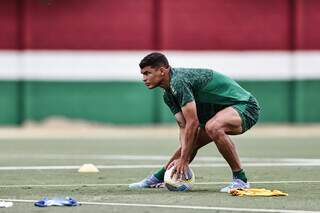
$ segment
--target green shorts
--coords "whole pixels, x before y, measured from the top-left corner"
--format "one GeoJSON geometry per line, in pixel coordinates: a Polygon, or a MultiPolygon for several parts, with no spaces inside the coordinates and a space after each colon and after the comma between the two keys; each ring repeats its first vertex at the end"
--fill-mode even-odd
{"type": "Polygon", "coordinates": [[[258,103],[256,99],[252,96],[251,96],[248,101],[249,102],[243,103],[241,103],[233,105],[232,106],[239,114],[241,118],[242,122],[242,133],[246,131],[256,124],[259,118],[260,110],[259,104],[258,103]]]}
{"type": "MultiPolygon", "coordinates": [[[[241,118],[242,122],[242,133],[246,131],[252,127],[258,120],[259,116],[260,108],[256,99],[252,96],[251,96],[248,101],[244,102],[241,102],[230,106],[232,107],[237,111],[241,118]]],[[[215,114],[229,106],[222,105],[218,105],[207,103],[206,104],[202,103],[203,104],[197,105],[197,112],[200,125],[201,128],[205,128],[207,121],[211,119],[215,114]]]]}

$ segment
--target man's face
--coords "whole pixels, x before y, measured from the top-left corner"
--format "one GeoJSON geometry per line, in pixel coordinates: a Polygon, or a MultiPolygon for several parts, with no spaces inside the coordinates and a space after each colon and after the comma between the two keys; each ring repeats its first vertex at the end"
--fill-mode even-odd
{"type": "Polygon", "coordinates": [[[141,73],[143,76],[143,81],[146,86],[150,89],[152,89],[159,86],[163,78],[163,67],[157,68],[153,68],[150,66],[148,66],[141,69],[141,73]]]}

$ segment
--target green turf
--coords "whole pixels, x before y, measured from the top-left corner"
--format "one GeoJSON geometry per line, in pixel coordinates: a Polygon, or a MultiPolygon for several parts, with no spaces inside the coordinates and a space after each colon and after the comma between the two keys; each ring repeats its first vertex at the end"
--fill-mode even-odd
{"type": "MultiPolygon", "coordinates": [[[[74,170],[28,170],[6,171],[0,170],[0,198],[23,199],[37,200],[45,196],[71,196],[80,201],[151,204],[228,207],[245,208],[312,210],[320,210],[319,204],[320,196],[320,183],[302,183],[298,184],[288,183],[261,183],[253,184],[254,187],[262,187],[281,190],[289,193],[289,197],[233,197],[227,194],[219,193],[219,189],[224,185],[220,183],[204,185],[195,185],[193,192],[181,193],[175,193],[162,189],[131,190],[122,185],[114,186],[99,185],[94,187],[86,184],[126,184],[139,180],[149,174],[156,169],[140,169],[103,169],[100,173],[88,174],[82,174],[74,170]],[[47,185],[57,185],[48,187],[28,185],[47,185]],[[76,186],[58,186],[62,184],[70,184],[76,186]]],[[[87,156],[94,155],[102,156],[107,155],[169,155],[177,147],[177,143],[174,139],[166,140],[160,138],[153,140],[143,138],[132,140],[89,139],[57,140],[40,139],[34,140],[0,140],[0,166],[35,166],[58,165],[80,165],[84,163],[92,163],[102,165],[164,164],[164,160],[129,160],[91,159],[79,158],[82,154],[87,156]]],[[[262,139],[257,138],[235,137],[235,141],[242,157],[269,158],[318,158],[320,147],[319,138],[268,138],[262,139]]],[[[271,167],[248,167],[246,170],[250,181],[320,181],[319,167],[306,166],[280,167],[275,166],[271,167]]],[[[213,212],[212,210],[194,210],[146,207],[136,207],[84,205],[80,207],[66,208],[59,207],[43,208],[34,207],[32,203],[14,203],[13,207],[0,211],[12,212],[144,212],[213,212]]],[[[227,167],[209,168],[194,168],[198,183],[209,182],[224,182],[230,180],[230,172],[227,167]]],[[[198,156],[220,157],[212,143],[200,151],[198,156]]]]}

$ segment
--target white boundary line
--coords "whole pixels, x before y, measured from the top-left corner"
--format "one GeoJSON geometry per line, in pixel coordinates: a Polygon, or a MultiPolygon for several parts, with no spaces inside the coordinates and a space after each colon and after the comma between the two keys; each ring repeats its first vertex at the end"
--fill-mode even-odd
{"type": "MultiPolygon", "coordinates": [[[[84,184],[49,184],[45,185],[35,184],[30,184],[10,185],[0,185],[0,188],[9,188],[38,187],[48,188],[63,187],[94,187],[113,186],[127,186],[130,184],[128,183],[115,183],[95,184],[88,184],[82,183],[84,184]]],[[[295,181],[254,181],[249,183],[252,184],[287,184],[306,183],[320,183],[320,180],[313,180],[299,181],[293,180],[295,181]]],[[[193,184],[197,185],[217,185],[228,184],[231,182],[198,182],[193,184]]]]}
{"type": "MultiPolygon", "coordinates": [[[[79,166],[71,165],[68,165],[64,166],[4,166],[0,167],[0,171],[17,170],[71,170],[78,169],[81,167],[79,166]]],[[[316,167],[320,166],[320,162],[296,162],[294,163],[243,163],[244,167],[294,167],[298,166],[301,167],[312,166],[316,166],[316,167]]],[[[100,169],[135,169],[154,168],[158,168],[164,166],[161,164],[157,164],[155,165],[97,165],[96,167],[100,169]]],[[[198,168],[203,168],[220,167],[228,167],[228,164],[224,163],[212,163],[210,164],[191,164],[191,167],[198,168]]]]}
{"type": "MultiPolygon", "coordinates": [[[[89,155],[87,154],[35,154],[31,155],[25,154],[4,154],[6,153],[0,155],[0,159],[55,159],[53,160],[62,159],[73,159],[104,160],[125,160],[136,161],[143,160],[154,161],[158,161],[167,160],[171,158],[171,156],[161,155],[118,155],[96,154],[89,155]]],[[[276,163],[284,162],[288,163],[301,162],[299,163],[306,162],[316,162],[320,163],[320,158],[264,158],[246,157],[242,157],[240,161],[247,162],[251,162],[255,163],[262,162],[278,162],[276,163]]],[[[224,158],[219,157],[201,156],[195,158],[195,161],[208,162],[225,162],[224,158]]]]}
{"type": "MultiPolygon", "coordinates": [[[[113,206],[122,206],[137,207],[141,207],[162,208],[183,209],[204,210],[215,210],[226,211],[247,212],[260,212],[279,213],[320,213],[320,211],[315,211],[295,210],[273,209],[266,209],[236,208],[222,207],[200,206],[175,205],[170,205],[148,204],[126,203],[117,203],[97,202],[79,202],[80,204],[85,205],[92,205],[113,206]]],[[[33,200],[13,199],[2,199],[3,201],[18,202],[29,203],[33,203],[37,201],[33,200]]]]}
{"type": "MultiPolygon", "coordinates": [[[[292,181],[253,181],[251,182],[250,180],[250,184],[281,184],[285,183],[287,184],[304,183],[320,183],[320,180],[310,180],[300,181],[294,180],[292,181]]],[[[196,185],[217,185],[224,184],[228,184],[231,182],[200,182],[198,183],[193,183],[196,185]]]]}

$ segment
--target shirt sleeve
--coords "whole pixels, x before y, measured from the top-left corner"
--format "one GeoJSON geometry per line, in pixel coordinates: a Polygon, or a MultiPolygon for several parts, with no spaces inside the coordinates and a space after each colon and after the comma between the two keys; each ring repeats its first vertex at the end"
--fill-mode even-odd
{"type": "Polygon", "coordinates": [[[186,82],[182,80],[181,80],[172,85],[172,91],[180,107],[180,108],[185,106],[186,104],[195,100],[194,97],[191,86],[186,82]]]}
{"type": "Polygon", "coordinates": [[[163,95],[163,97],[164,101],[169,108],[173,115],[174,115],[182,110],[181,109],[179,106],[175,101],[173,96],[171,94],[171,96],[169,95],[165,92],[163,95]]]}

